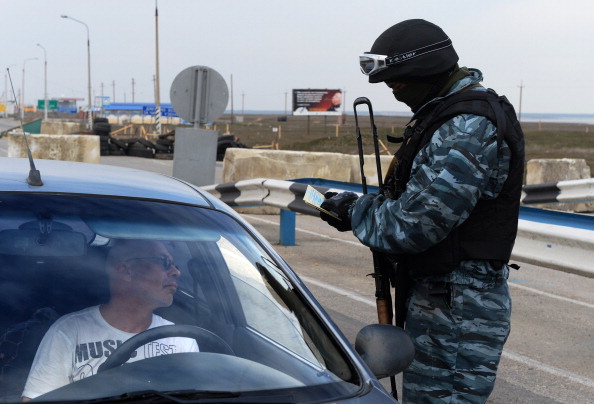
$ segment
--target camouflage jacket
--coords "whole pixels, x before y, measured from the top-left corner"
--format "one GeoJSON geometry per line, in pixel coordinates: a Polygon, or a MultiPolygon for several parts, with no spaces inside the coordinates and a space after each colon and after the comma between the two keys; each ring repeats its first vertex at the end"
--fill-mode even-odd
{"type": "MultiPolygon", "coordinates": [[[[469,114],[461,114],[449,120],[436,130],[427,146],[421,150],[414,159],[410,179],[403,194],[397,199],[389,199],[379,194],[370,194],[360,197],[350,210],[353,233],[365,245],[377,251],[396,254],[421,252],[442,240],[455,228],[465,221],[479,200],[497,198],[508,176],[511,152],[504,141],[498,154],[495,127],[487,118],[469,114]]],[[[463,261],[451,274],[423,279],[427,281],[443,281],[483,288],[488,287],[502,277],[507,278],[509,270],[505,265],[503,270],[495,271],[487,260],[463,261]]],[[[482,81],[482,73],[476,69],[469,69],[471,74],[455,83],[447,94],[452,94],[482,81]]],[[[485,87],[477,86],[467,91],[486,91],[485,87]]],[[[438,100],[434,99],[420,109],[438,100]]]]}

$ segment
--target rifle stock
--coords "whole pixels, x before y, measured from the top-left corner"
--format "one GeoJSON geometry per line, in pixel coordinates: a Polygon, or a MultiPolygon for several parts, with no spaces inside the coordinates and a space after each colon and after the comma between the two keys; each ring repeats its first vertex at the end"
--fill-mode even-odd
{"type": "Polygon", "coordinates": [[[391,294],[389,276],[389,270],[386,266],[387,262],[380,254],[380,253],[373,251],[374,273],[371,275],[374,277],[376,290],[375,294],[376,300],[376,306],[378,317],[378,322],[381,324],[393,324],[393,315],[391,294]]]}

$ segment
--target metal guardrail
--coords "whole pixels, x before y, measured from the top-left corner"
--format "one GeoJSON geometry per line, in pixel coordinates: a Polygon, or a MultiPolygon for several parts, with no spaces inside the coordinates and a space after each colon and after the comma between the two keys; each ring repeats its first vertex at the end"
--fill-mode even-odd
{"type": "Polygon", "coordinates": [[[512,254],[512,259],[522,262],[560,270],[594,278],[594,267],[592,263],[592,251],[594,251],[594,217],[576,214],[565,214],[575,216],[563,224],[555,217],[558,212],[536,209],[537,212],[526,212],[524,207],[520,212],[520,217],[515,245],[512,254]],[[572,228],[572,224],[578,225],[572,228]]]}
{"type": "MultiPolygon", "coordinates": [[[[594,216],[540,209],[523,206],[520,210],[518,234],[512,255],[512,259],[522,262],[553,268],[594,278],[594,267],[591,263],[594,246],[594,216]]],[[[295,213],[319,216],[319,212],[303,202],[306,186],[311,185],[321,192],[333,191],[337,192],[348,191],[361,193],[361,184],[356,184],[313,178],[305,178],[288,181],[260,178],[256,179],[201,187],[232,207],[266,205],[280,208],[280,244],[289,246],[295,244],[295,213]]],[[[551,192],[551,183],[540,186],[525,186],[524,203],[527,197],[530,203],[571,202],[580,202],[594,199],[592,188],[593,180],[580,180],[555,183],[560,192],[551,192]],[[564,196],[558,197],[565,189],[564,196]]],[[[369,192],[377,192],[377,187],[370,187],[369,192]]]]}
{"type": "Polygon", "coordinates": [[[589,179],[573,180],[531,185],[524,185],[523,191],[522,204],[559,203],[572,203],[585,202],[594,200],[594,179],[589,179]]]}

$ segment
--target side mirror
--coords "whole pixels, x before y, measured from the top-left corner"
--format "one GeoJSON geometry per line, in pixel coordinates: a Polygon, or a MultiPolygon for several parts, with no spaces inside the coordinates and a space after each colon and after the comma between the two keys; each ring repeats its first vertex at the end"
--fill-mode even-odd
{"type": "Polygon", "coordinates": [[[401,372],[409,366],[413,359],[415,351],[412,341],[403,329],[389,324],[371,324],[360,330],[356,337],[355,344],[355,349],[369,367],[375,376],[379,379],[395,375],[401,372]]]}

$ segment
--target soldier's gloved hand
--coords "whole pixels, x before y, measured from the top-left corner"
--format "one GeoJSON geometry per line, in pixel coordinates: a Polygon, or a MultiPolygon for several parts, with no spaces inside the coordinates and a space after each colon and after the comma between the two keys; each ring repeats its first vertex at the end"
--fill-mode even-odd
{"type": "Polygon", "coordinates": [[[339,194],[335,192],[326,192],[324,195],[326,199],[321,205],[322,208],[335,214],[340,220],[330,215],[320,211],[320,217],[330,225],[336,228],[337,230],[342,232],[352,230],[349,212],[350,207],[355,203],[358,198],[358,195],[352,192],[343,192],[339,194]]]}

